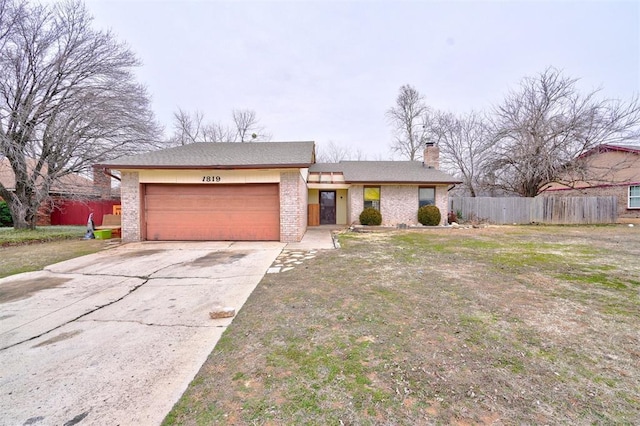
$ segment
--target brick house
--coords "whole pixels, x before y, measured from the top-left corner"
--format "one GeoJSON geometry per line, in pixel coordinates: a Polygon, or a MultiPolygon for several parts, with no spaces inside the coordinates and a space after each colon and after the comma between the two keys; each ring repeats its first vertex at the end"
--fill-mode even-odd
{"type": "MultiPolygon", "coordinates": [[[[94,173],[93,180],[89,178],[76,173],[71,173],[63,176],[53,183],[49,191],[47,199],[42,202],[38,211],[37,226],[58,225],[86,225],[89,213],[94,213],[96,224],[100,226],[103,212],[112,212],[112,206],[120,204],[119,188],[111,188],[111,178],[103,174],[101,170],[94,173]]],[[[0,184],[10,192],[15,192],[15,175],[7,158],[1,158],[0,163],[0,184]]],[[[30,173],[34,169],[36,160],[28,158],[27,163],[30,173]]]]}
{"type": "Polygon", "coordinates": [[[324,224],[348,225],[357,222],[359,214],[366,205],[381,209],[384,224],[416,224],[419,204],[437,204],[446,219],[448,191],[458,180],[438,169],[438,148],[431,146],[425,152],[426,162],[369,162],[365,161],[315,164],[315,142],[262,142],[258,143],[198,143],[126,157],[96,165],[95,167],[121,171],[122,225],[123,238],[128,241],[155,240],[258,240],[292,242],[301,240],[308,226],[324,224]]]}
{"type": "Polygon", "coordinates": [[[570,183],[563,185],[558,183],[550,184],[540,195],[545,196],[616,196],[618,201],[618,219],[622,222],[640,220],[640,146],[616,144],[603,144],[581,155],[576,161],[580,161],[585,171],[579,178],[569,179],[570,183]]]}

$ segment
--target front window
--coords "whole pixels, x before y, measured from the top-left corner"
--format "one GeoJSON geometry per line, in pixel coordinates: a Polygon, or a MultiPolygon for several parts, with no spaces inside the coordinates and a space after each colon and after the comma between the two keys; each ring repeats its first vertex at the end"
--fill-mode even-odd
{"type": "Polygon", "coordinates": [[[370,207],[375,209],[379,211],[380,209],[380,187],[364,187],[364,208],[368,208],[370,207]]]}
{"type": "Polygon", "coordinates": [[[419,208],[427,205],[435,205],[435,188],[431,187],[424,188],[419,188],[419,208]]]}
{"type": "Polygon", "coordinates": [[[640,208],[640,185],[633,185],[629,187],[629,195],[628,208],[632,209],[639,208],[640,208]]]}

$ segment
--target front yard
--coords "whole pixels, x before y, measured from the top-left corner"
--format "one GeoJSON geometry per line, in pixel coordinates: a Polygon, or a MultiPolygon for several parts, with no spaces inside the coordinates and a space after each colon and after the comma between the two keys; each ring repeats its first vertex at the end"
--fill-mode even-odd
{"type": "Polygon", "coordinates": [[[590,227],[537,227],[531,226],[342,235],[341,249],[323,253],[293,270],[266,276],[246,303],[184,395],[165,420],[165,424],[272,424],[363,425],[394,424],[640,424],[640,227],[614,226],[590,227]]]}
{"type": "Polygon", "coordinates": [[[40,270],[48,265],[76,257],[96,252],[106,247],[110,244],[104,240],[83,240],[87,227],[75,226],[51,226],[49,227],[39,227],[35,230],[15,230],[11,228],[0,228],[0,278],[20,273],[40,270]]]}

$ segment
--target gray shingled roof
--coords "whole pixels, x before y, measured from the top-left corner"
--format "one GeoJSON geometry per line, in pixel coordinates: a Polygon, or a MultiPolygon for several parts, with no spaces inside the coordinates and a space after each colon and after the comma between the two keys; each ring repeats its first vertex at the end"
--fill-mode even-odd
{"type": "Polygon", "coordinates": [[[414,161],[342,161],[338,163],[318,163],[311,166],[309,172],[342,172],[346,183],[446,183],[450,184],[461,183],[460,180],[440,170],[425,167],[422,162],[414,161]]]}
{"type": "Polygon", "coordinates": [[[123,157],[100,164],[115,169],[138,168],[196,168],[201,167],[212,168],[226,168],[237,167],[241,168],[258,167],[283,167],[308,166],[314,162],[314,142],[249,142],[245,143],[197,143],[141,154],[123,157]]]}

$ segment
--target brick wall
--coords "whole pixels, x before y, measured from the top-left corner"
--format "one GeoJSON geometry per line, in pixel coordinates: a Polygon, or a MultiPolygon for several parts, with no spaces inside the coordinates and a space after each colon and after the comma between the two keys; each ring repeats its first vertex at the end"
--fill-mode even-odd
{"type": "Polygon", "coordinates": [[[629,185],[612,186],[607,186],[579,189],[573,189],[550,191],[546,191],[541,194],[541,196],[569,196],[573,197],[580,196],[613,196],[617,197],[617,211],[619,219],[630,218],[640,218],[640,209],[628,209],[628,197],[629,185]]]}
{"type": "MultiPolygon", "coordinates": [[[[382,218],[382,225],[387,226],[396,226],[397,224],[418,225],[417,212],[419,204],[419,193],[418,186],[406,185],[381,185],[381,196],[380,203],[382,218]]],[[[364,203],[364,185],[353,185],[349,190],[349,224],[359,224],[359,216],[363,209],[364,203]]],[[[448,195],[447,186],[436,187],[436,206],[440,209],[441,215],[441,219],[440,226],[446,223],[448,203],[448,195]]]]}
{"type": "Polygon", "coordinates": [[[301,240],[307,228],[307,187],[299,171],[294,169],[294,171],[282,172],[280,176],[280,242],[297,242],[301,240]]]}
{"type": "Polygon", "coordinates": [[[122,229],[122,239],[127,242],[140,241],[141,237],[140,225],[141,221],[140,210],[140,188],[138,172],[123,172],[121,181],[122,229]]]}
{"type": "Polygon", "coordinates": [[[93,166],[93,185],[97,190],[99,194],[100,198],[105,199],[111,198],[111,177],[106,173],[110,173],[109,169],[93,166]]]}
{"type": "Polygon", "coordinates": [[[447,223],[448,209],[448,198],[449,194],[448,190],[448,186],[440,186],[436,188],[436,192],[435,190],[436,196],[435,204],[439,209],[441,214],[441,218],[440,225],[444,225],[447,223]]]}
{"type": "Polygon", "coordinates": [[[352,185],[348,191],[348,224],[359,224],[359,216],[363,209],[364,205],[364,185],[352,185]]]}
{"type": "Polygon", "coordinates": [[[388,186],[381,186],[380,206],[383,221],[381,225],[388,226],[395,226],[398,224],[417,225],[417,213],[419,202],[419,192],[417,186],[402,186],[390,185],[388,186]]]}

